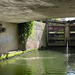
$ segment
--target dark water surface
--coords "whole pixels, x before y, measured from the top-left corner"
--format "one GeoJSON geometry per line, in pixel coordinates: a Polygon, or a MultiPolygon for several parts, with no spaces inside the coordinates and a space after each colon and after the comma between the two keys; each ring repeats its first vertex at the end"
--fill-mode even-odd
{"type": "Polygon", "coordinates": [[[42,50],[40,51],[35,51],[21,55],[22,56],[18,57],[20,56],[16,57],[3,61],[0,62],[0,75],[75,75],[75,54],[70,54],[68,55],[69,57],[67,61],[67,56],[65,51],[65,53],[53,51],[47,50],[42,50]]]}

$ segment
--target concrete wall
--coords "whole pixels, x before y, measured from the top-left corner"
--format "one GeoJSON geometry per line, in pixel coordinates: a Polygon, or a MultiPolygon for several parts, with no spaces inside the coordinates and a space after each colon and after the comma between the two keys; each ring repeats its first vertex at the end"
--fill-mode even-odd
{"type": "Polygon", "coordinates": [[[5,27],[6,28],[6,32],[4,32],[0,33],[0,53],[3,52],[7,52],[9,50],[18,49],[18,35],[17,31],[18,33],[17,28],[17,24],[6,23],[2,23],[2,27],[5,27]]]}
{"type": "Polygon", "coordinates": [[[34,26],[33,27],[33,32],[32,36],[33,36],[31,39],[30,35],[27,40],[26,46],[26,50],[34,49],[37,48],[46,47],[46,24],[41,22],[36,22],[34,26]]]}

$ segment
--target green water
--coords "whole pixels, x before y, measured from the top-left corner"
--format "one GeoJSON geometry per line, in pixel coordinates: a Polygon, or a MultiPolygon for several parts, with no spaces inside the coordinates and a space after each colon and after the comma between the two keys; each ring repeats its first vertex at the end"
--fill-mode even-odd
{"type": "Polygon", "coordinates": [[[75,69],[75,55],[73,54],[69,54],[69,58],[68,58],[69,60],[68,61],[66,60],[67,58],[65,53],[53,51],[47,50],[43,50],[41,51],[35,51],[21,55],[21,56],[16,57],[6,60],[0,62],[0,75],[75,75],[74,73],[75,69]]]}

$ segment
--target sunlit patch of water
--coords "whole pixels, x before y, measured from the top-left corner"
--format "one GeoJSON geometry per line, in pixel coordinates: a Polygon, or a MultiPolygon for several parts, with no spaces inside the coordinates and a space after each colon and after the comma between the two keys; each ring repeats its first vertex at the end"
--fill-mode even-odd
{"type": "Polygon", "coordinates": [[[30,60],[42,59],[53,59],[57,57],[30,57],[28,58],[15,58],[18,59],[30,60]]]}

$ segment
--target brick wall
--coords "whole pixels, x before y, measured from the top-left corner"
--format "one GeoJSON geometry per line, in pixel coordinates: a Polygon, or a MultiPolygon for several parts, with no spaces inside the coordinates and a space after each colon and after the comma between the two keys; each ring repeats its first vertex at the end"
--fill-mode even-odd
{"type": "Polygon", "coordinates": [[[33,37],[31,37],[29,36],[27,40],[26,46],[26,50],[34,49],[37,48],[46,47],[46,24],[41,22],[36,22],[34,26],[33,27],[33,35],[32,33],[33,37]]]}

